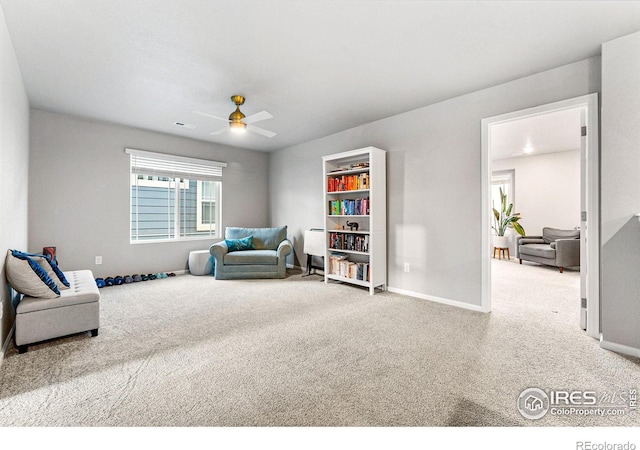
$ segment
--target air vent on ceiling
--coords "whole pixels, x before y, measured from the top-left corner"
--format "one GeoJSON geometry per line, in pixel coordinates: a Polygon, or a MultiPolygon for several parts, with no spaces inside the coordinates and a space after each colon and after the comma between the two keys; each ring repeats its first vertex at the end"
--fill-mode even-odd
{"type": "Polygon", "coordinates": [[[197,128],[196,127],[196,126],[191,124],[187,124],[180,122],[175,122],[175,125],[186,128],[191,129],[197,128]]]}

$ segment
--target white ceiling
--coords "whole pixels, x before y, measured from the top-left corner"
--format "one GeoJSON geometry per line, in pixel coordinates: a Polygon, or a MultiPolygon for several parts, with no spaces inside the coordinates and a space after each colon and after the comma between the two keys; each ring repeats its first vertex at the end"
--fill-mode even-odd
{"type": "Polygon", "coordinates": [[[575,108],[496,124],[491,126],[491,159],[496,160],[517,157],[536,156],[542,154],[576,150],[580,150],[581,140],[581,113],[580,108],[575,108]],[[529,148],[531,153],[526,153],[525,148],[529,148]]]}
{"type": "Polygon", "coordinates": [[[270,151],[317,138],[456,96],[590,57],[599,53],[603,42],[640,30],[640,2],[586,1],[502,2],[330,1],[70,0],[0,0],[32,107],[72,114],[262,151],[270,151]],[[208,135],[225,123],[195,115],[193,109],[224,117],[233,111],[230,95],[241,94],[248,98],[242,110],[247,116],[266,109],[275,117],[256,124],[277,133],[272,139],[257,135],[208,135]],[[192,130],[176,127],[175,121],[196,125],[192,130]]]}

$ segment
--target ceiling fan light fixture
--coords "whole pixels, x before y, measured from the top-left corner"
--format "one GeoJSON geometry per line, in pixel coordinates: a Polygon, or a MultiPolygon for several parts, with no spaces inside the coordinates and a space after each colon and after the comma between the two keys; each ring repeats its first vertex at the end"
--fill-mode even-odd
{"type": "Polygon", "coordinates": [[[239,122],[230,122],[229,127],[230,127],[230,131],[236,134],[245,134],[247,125],[245,123],[241,122],[237,121],[239,122]]]}
{"type": "Polygon", "coordinates": [[[270,138],[276,135],[276,133],[268,130],[263,129],[253,125],[256,122],[273,118],[271,114],[265,111],[258,112],[247,117],[240,110],[240,106],[244,104],[245,98],[240,95],[235,95],[230,98],[236,106],[236,110],[231,113],[227,119],[203,112],[195,110],[191,112],[207,117],[223,121],[228,123],[227,127],[216,130],[208,134],[218,135],[228,131],[237,134],[243,134],[248,131],[270,138]]]}
{"type": "Polygon", "coordinates": [[[246,117],[245,114],[240,111],[239,106],[237,106],[236,110],[230,114],[229,119],[230,122],[233,123],[240,122],[246,117]]]}
{"type": "Polygon", "coordinates": [[[242,120],[246,117],[245,114],[240,111],[240,106],[244,104],[245,98],[239,95],[235,95],[230,98],[236,106],[236,110],[230,114],[229,119],[229,123],[230,131],[236,134],[245,134],[247,125],[242,120]]]}

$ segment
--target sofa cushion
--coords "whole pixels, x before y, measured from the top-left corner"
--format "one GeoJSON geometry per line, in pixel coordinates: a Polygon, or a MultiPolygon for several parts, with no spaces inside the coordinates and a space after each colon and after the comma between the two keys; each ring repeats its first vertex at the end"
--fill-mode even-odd
{"type": "Polygon", "coordinates": [[[7,280],[16,291],[28,296],[40,298],[52,298],[60,296],[60,292],[58,287],[54,280],[49,276],[44,268],[37,262],[26,254],[15,250],[8,250],[7,253],[5,265],[7,280]]]}
{"type": "Polygon", "coordinates": [[[224,255],[224,265],[277,265],[278,261],[277,252],[274,250],[247,250],[243,251],[230,252],[224,255]]]}
{"type": "Polygon", "coordinates": [[[529,244],[525,245],[519,245],[519,253],[522,255],[527,255],[555,260],[556,254],[556,250],[552,248],[549,244],[529,244]]]}
{"type": "Polygon", "coordinates": [[[230,252],[239,251],[251,250],[255,250],[254,240],[253,236],[249,236],[244,238],[238,239],[226,239],[225,242],[230,252]]]}
{"type": "Polygon", "coordinates": [[[541,237],[539,238],[535,238],[521,237],[523,238],[519,238],[518,242],[520,245],[527,244],[544,244],[545,242],[541,237]]]}
{"type": "Polygon", "coordinates": [[[564,230],[547,227],[542,229],[543,240],[548,244],[558,239],[579,238],[580,236],[580,230],[564,230]]]}
{"type": "Polygon", "coordinates": [[[282,227],[270,228],[252,228],[230,227],[226,227],[225,236],[226,239],[240,239],[253,235],[255,248],[257,250],[276,250],[281,242],[287,238],[287,226],[282,227]]]}

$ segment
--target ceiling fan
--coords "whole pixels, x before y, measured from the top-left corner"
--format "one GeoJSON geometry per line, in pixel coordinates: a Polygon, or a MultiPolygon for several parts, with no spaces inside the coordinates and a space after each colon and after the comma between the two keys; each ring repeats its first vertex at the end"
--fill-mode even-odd
{"type": "Polygon", "coordinates": [[[192,112],[203,116],[223,121],[228,122],[229,126],[217,130],[210,133],[210,135],[215,135],[230,131],[234,133],[241,134],[245,133],[247,130],[270,138],[276,135],[277,133],[257,127],[253,123],[274,117],[269,112],[263,111],[246,117],[240,110],[240,106],[244,104],[245,98],[240,95],[231,95],[231,100],[236,106],[236,110],[230,114],[229,118],[227,119],[215,116],[201,111],[193,110],[192,112]]]}

